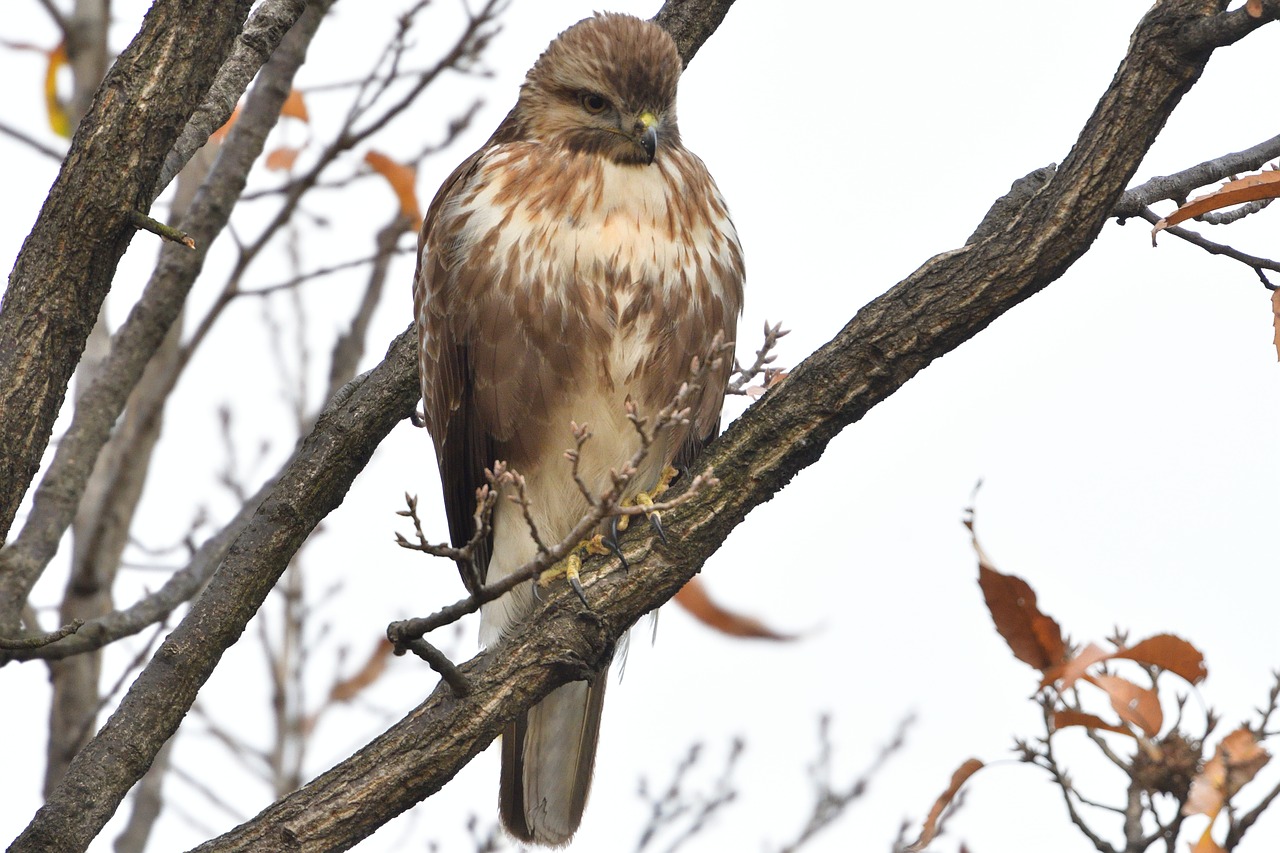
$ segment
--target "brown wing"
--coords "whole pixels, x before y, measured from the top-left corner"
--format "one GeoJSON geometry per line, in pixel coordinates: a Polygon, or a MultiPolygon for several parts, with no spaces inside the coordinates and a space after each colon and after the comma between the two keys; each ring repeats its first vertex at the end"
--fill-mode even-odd
{"type": "MultiPolygon", "coordinates": [[[[451,542],[459,548],[473,536],[477,489],[485,483],[484,469],[494,462],[492,439],[476,418],[467,345],[455,340],[441,289],[447,273],[440,247],[444,238],[436,227],[445,204],[466,181],[486,149],[482,148],[458,166],[440,187],[429,208],[419,237],[418,258],[414,289],[415,314],[419,340],[419,367],[426,425],[433,439],[441,478],[451,542]]],[[[483,583],[493,541],[491,536],[481,543],[473,557],[483,583]]],[[[470,586],[468,572],[462,572],[464,580],[470,586]]]]}
{"type": "MultiPolygon", "coordinates": [[[[420,235],[414,290],[415,315],[419,339],[419,366],[426,424],[435,444],[451,541],[457,547],[469,541],[475,530],[476,490],[486,483],[485,471],[498,457],[507,458],[513,448],[501,445],[494,435],[506,438],[519,413],[495,409],[494,400],[517,399],[507,385],[520,382],[542,366],[514,356],[506,359],[508,363],[522,363],[524,377],[500,368],[492,350],[511,345],[509,323],[498,329],[501,312],[486,295],[494,290],[490,285],[501,272],[489,257],[459,249],[466,218],[448,215],[450,205],[470,190],[483,159],[500,145],[518,140],[523,134],[513,108],[485,145],[460,164],[441,185],[428,209],[420,235]]],[[[485,578],[492,547],[492,534],[480,544],[474,555],[481,583],[485,578]]],[[[464,582],[471,581],[464,570],[464,582]]]]}

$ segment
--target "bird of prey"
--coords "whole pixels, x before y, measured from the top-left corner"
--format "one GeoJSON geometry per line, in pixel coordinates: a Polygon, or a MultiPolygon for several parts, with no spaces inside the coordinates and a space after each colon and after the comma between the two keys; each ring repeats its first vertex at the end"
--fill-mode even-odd
{"type": "MultiPolygon", "coordinates": [[[[599,14],[570,27],[553,41],[528,72],[516,105],[488,141],[448,176],[429,208],[420,237],[414,296],[425,419],[436,448],[452,541],[459,546],[473,537],[476,489],[485,483],[484,470],[500,459],[525,476],[529,512],[544,542],[565,538],[588,508],[563,452],[573,444],[569,423],[589,424],[592,437],[582,448],[578,470],[586,483],[602,492],[610,485],[609,472],[630,459],[640,444],[625,404],[651,416],[670,403],[696,358],[704,358],[717,334],[732,342],[741,305],[744,270],[741,248],[724,200],[702,161],[682,145],[674,103],[683,62],[670,35],[653,23],[620,14],[599,14]]],[[[499,811],[507,831],[524,842],[566,844],[580,823],[592,775],[605,685],[603,674],[591,682],[575,682],[556,689],[503,734],[499,811]]],[[[672,460],[688,457],[716,432],[731,359],[726,357],[691,403],[689,423],[665,434],[628,486],[634,492],[653,489],[672,460]]],[[[538,550],[520,507],[499,499],[478,563],[485,582],[499,581],[535,557],[538,550]]],[[[483,607],[481,643],[491,645],[534,610],[535,601],[527,584],[483,607]]]]}

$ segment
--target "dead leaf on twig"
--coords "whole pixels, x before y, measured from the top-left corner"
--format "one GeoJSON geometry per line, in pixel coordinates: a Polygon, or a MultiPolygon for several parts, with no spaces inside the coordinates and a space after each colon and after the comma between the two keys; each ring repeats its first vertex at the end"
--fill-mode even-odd
{"type": "Polygon", "coordinates": [[[984,766],[983,762],[975,758],[971,758],[963,763],[955,772],[947,789],[936,800],[922,827],[921,833],[917,840],[905,848],[906,853],[920,853],[937,837],[940,818],[945,810],[951,803],[962,786],[970,777],[984,766]]]}

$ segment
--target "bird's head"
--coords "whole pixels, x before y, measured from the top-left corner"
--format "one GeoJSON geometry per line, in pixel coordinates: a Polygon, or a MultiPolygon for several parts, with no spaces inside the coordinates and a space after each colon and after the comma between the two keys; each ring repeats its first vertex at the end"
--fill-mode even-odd
{"type": "Polygon", "coordinates": [[[664,147],[680,145],[675,106],[677,86],[683,63],[671,37],[659,26],[629,15],[601,14],[578,23],[556,38],[529,71],[515,112],[525,137],[576,151],[598,153],[619,164],[650,164],[664,147]]]}

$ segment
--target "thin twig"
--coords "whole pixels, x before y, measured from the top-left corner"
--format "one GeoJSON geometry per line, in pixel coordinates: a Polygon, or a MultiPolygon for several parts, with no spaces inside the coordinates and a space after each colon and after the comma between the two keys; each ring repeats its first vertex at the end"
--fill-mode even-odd
{"type": "MultiPolygon", "coordinates": [[[[442,608],[430,616],[398,621],[388,626],[387,635],[400,654],[407,650],[409,641],[479,610],[482,605],[498,598],[523,583],[536,578],[575,549],[605,518],[665,512],[692,499],[704,489],[718,483],[710,468],[693,478],[684,492],[666,501],[645,506],[623,506],[627,486],[646,459],[658,434],[687,422],[689,411],[687,403],[691,395],[702,386],[707,375],[718,367],[719,361],[713,357],[694,360],[689,381],[682,384],[670,403],[656,414],[650,429],[647,419],[640,416],[632,403],[628,402],[628,415],[640,439],[640,446],[625,464],[611,472],[612,484],[603,494],[596,496],[576,525],[554,546],[543,546],[535,558],[502,580],[470,591],[469,597],[442,608]]],[[[470,547],[479,541],[479,533],[462,549],[428,544],[416,520],[416,501],[412,501],[408,512],[400,511],[400,515],[414,518],[419,542],[415,545],[397,533],[397,543],[402,547],[452,559],[470,559],[470,547]]],[[[514,484],[517,473],[509,472],[507,482],[500,484],[491,479],[490,494],[497,493],[501,487],[514,484]]],[[[716,355],[724,348],[723,341],[717,336],[710,351],[716,355]]],[[[491,519],[492,506],[488,506],[486,521],[491,519]]],[[[575,442],[582,433],[579,429],[575,434],[575,442]]]]}
{"type": "Polygon", "coordinates": [[[183,245],[190,249],[196,248],[196,243],[190,235],[178,228],[164,224],[153,218],[136,210],[130,210],[130,222],[137,228],[153,233],[165,240],[183,245]]]}
{"type": "MultiPolygon", "coordinates": [[[[1199,247],[1212,254],[1221,255],[1240,262],[1251,268],[1269,290],[1275,288],[1267,278],[1264,269],[1280,273],[1280,262],[1247,254],[1231,247],[1208,239],[1195,232],[1180,226],[1171,226],[1163,231],[1199,247]]],[[[1144,208],[1137,213],[1142,218],[1154,225],[1162,218],[1149,208],[1144,208]]]]}
{"type": "Polygon", "coordinates": [[[447,656],[433,646],[423,638],[417,638],[404,643],[404,647],[411,651],[430,665],[452,689],[456,696],[465,696],[471,692],[471,686],[469,682],[447,656]]]}
{"type": "Polygon", "coordinates": [[[824,714],[819,720],[819,752],[808,771],[815,790],[813,808],[805,825],[795,839],[781,848],[779,853],[793,853],[840,817],[855,802],[865,796],[871,782],[883,769],[891,757],[905,746],[907,731],[916,719],[912,714],[900,721],[891,739],[882,747],[865,771],[842,789],[833,786],[832,756],[834,751],[830,735],[831,719],[824,714]]]}
{"type": "Polygon", "coordinates": [[[750,395],[748,385],[757,375],[764,374],[763,390],[769,388],[781,370],[767,367],[775,361],[777,355],[772,352],[780,339],[788,334],[790,330],[783,329],[780,323],[771,326],[766,320],[764,327],[764,342],[756,354],[755,359],[751,366],[744,369],[735,361],[733,375],[737,377],[729,383],[726,393],[736,395],[750,395]]]}
{"type": "Polygon", "coordinates": [[[14,638],[0,637],[0,649],[9,650],[28,650],[40,648],[50,645],[77,632],[83,626],[84,620],[77,619],[55,631],[14,638]]]}
{"type": "Polygon", "coordinates": [[[0,120],[0,132],[22,142],[36,151],[58,162],[64,159],[65,153],[46,145],[35,138],[16,128],[0,120]]]}

